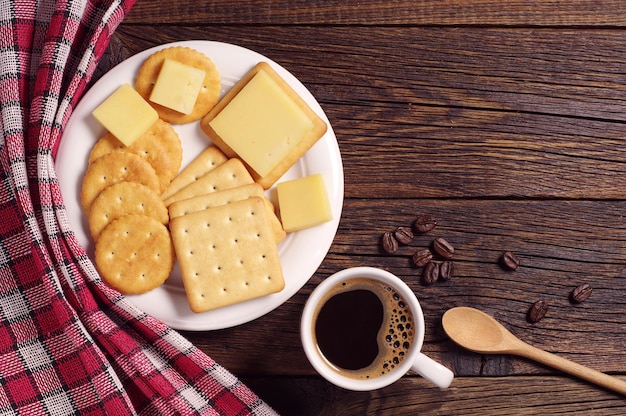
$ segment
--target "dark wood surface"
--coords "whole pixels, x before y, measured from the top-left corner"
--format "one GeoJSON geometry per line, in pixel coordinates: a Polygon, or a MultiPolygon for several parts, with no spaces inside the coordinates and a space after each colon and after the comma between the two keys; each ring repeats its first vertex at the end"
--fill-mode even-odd
{"type": "Polygon", "coordinates": [[[308,283],[282,306],[255,321],[229,329],[207,332],[183,332],[186,337],[249,385],[276,410],[287,415],[388,415],[625,414],[626,398],[513,355],[477,355],[455,346],[441,329],[441,316],[449,307],[475,306],[497,317],[512,332],[533,345],[626,380],[626,9],[617,1],[412,1],[180,1],[158,2],[139,0],[116,32],[108,58],[117,59],[165,42],[200,39],[228,42],[250,48],[280,63],[308,87],[329,117],[341,149],[345,173],[345,201],[337,235],[327,257],[308,283]],[[425,352],[454,370],[456,377],[449,391],[438,390],[411,373],[392,386],[374,392],[349,392],[332,386],[317,376],[301,349],[298,326],[303,304],[318,282],[342,268],[364,265],[384,268],[402,277],[419,296],[426,316],[425,352]],[[420,283],[419,270],[411,266],[410,255],[418,246],[428,245],[436,237],[444,237],[456,247],[454,279],[428,287],[420,283]],[[379,245],[380,234],[428,213],[439,218],[439,227],[393,256],[383,255],[379,245]],[[546,318],[533,325],[526,321],[528,306],[541,298],[551,304],[546,318]],[[522,261],[519,270],[505,272],[496,261],[504,249],[516,252],[522,261]],[[582,282],[593,286],[593,295],[583,304],[571,304],[568,293],[582,282]]]}

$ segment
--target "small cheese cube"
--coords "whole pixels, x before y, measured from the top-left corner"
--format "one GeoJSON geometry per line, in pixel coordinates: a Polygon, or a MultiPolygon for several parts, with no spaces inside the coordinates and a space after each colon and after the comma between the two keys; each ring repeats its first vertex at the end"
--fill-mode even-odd
{"type": "Polygon", "coordinates": [[[225,143],[257,173],[263,177],[267,175],[295,148],[313,127],[313,123],[307,115],[293,100],[264,70],[260,70],[209,124],[225,143]]]}
{"type": "Polygon", "coordinates": [[[206,75],[206,71],[169,59],[165,59],[150,96],[150,101],[164,106],[184,114],[190,114],[193,110],[196,101],[203,84],[206,75]]]}
{"type": "Polygon", "coordinates": [[[280,213],[281,221],[286,232],[292,232],[307,228],[332,220],[332,214],[328,195],[323,176],[320,173],[308,176],[279,183],[278,182],[277,189],[278,202],[280,213]]]}
{"type": "Polygon", "coordinates": [[[92,113],[95,118],[112,134],[125,145],[129,146],[138,138],[146,132],[158,119],[158,114],[129,84],[125,84],[120,87],[96,108],[92,113]]]}

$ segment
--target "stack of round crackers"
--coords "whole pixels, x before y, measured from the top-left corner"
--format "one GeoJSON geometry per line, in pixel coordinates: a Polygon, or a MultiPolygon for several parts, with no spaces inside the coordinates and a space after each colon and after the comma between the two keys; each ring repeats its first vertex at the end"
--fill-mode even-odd
{"type": "Polygon", "coordinates": [[[220,95],[220,78],[214,63],[202,53],[186,47],[174,47],[161,50],[150,56],[141,67],[134,87],[155,109],[160,117],[149,130],[130,145],[126,146],[109,132],[99,139],[92,149],[87,170],[82,183],[81,196],[81,205],[87,216],[91,235],[96,243],[95,254],[96,265],[104,281],[124,294],[138,294],[147,292],[161,285],[170,275],[176,257],[168,227],[169,213],[161,197],[181,168],[183,150],[179,136],[170,123],[185,123],[198,120],[214,106],[220,95]],[[206,76],[191,114],[183,114],[151,102],[148,99],[162,63],[166,57],[206,71],[206,76]]]}

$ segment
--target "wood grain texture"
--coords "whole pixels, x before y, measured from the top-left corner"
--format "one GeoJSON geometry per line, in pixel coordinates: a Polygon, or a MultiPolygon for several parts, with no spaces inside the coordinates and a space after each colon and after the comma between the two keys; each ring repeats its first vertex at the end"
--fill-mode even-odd
{"type": "Polygon", "coordinates": [[[621,2],[615,0],[575,1],[554,0],[518,1],[481,0],[477,1],[457,0],[423,0],[419,1],[403,0],[351,0],[338,2],[331,0],[306,1],[282,0],[276,1],[236,0],[218,1],[202,0],[193,2],[171,1],[166,5],[158,2],[139,0],[125,21],[136,24],[187,23],[210,24],[241,24],[246,25],[269,24],[362,25],[482,25],[531,26],[626,26],[626,15],[621,2]]]}
{"type": "Polygon", "coordinates": [[[525,359],[506,355],[482,355],[465,351],[446,338],[441,326],[441,315],[453,306],[474,306],[494,316],[518,337],[537,347],[620,378],[626,377],[626,140],[626,30],[626,12],[619,1],[395,1],[301,2],[291,1],[153,2],[139,0],[115,35],[115,51],[127,56],[156,45],[181,40],[202,39],[239,44],[273,59],[295,75],[317,98],[330,120],[341,150],[345,177],[345,201],[338,231],[327,257],[307,284],[281,307],[252,322],[220,331],[182,333],[192,342],[238,376],[283,414],[312,415],[520,415],[571,414],[612,415],[626,412],[624,398],[525,359]],[[431,388],[426,381],[412,373],[388,388],[368,393],[347,392],[321,380],[307,361],[300,344],[299,318],[309,293],[326,277],[343,268],[364,265],[384,268],[403,278],[420,298],[426,319],[424,352],[453,369],[458,378],[447,392],[431,388]],[[413,266],[409,257],[419,247],[429,246],[436,237],[445,237],[455,248],[453,280],[426,286],[420,282],[421,270],[413,266]],[[427,213],[439,218],[439,227],[390,256],[381,252],[381,234],[427,213]],[[547,316],[531,325],[525,317],[529,306],[540,298],[550,303],[547,316]],[[517,271],[505,271],[497,261],[504,249],[514,251],[522,261],[517,271]],[[582,304],[571,303],[569,292],[581,283],[590,283],[594,293],[582,304]]]}
{"type": "Polygon", "coordinates": [[[560,377],[521,376],[513,377],[456,378],[449,390],[441,391],[431,387],[420,377],[406,377],[393,386],[372,392],[351,392],[335,389],[320,381],[312,378],[284,379],[253,378],[244,380],[270,403],[279,403],[275,408],[283,414],[309,416],[396,415],[408,415],[502,416],[569,414],[580,415],[613,416],[623,411],[623,399],[610,392],[589,390],[584,383],[560,377]]]}

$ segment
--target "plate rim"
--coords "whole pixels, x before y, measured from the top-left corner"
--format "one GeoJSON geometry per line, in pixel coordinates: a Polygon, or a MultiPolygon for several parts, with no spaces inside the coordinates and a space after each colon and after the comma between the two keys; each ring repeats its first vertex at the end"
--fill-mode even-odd
{"type": "MultiPolygon", "coordinates": [[[[287,275],[285,289],[279,293],[233,305],[235,311],[264,298],[277,300],[270,307],[264,302],[261,309],[248,314],[244,317],[234,316],[216,323],[207,318],[203,324],[198,324],[197,320],[190,321],[183,316],[160,316],[142,304],[141,297],[149,297],[153,291],[143,295],[126,295],[127,300],[138,308],[175,329],[182,330],[198,331],[224,329],[250,322],[274,310],[287,301],[301,289],[315,273],[325,258],[335,238],[343,210],[344,194],[344,179],[343,164],[338,142],[331,124],[320,104],[305,86],[296,77],[275,61],[257,52],[235,44],[205,40],[188,40],[186,41],[172,42],[154,46],[131,56],[113,67],[98,80],[91,87],[83,96],[73,112],[65,128],[54,162],[62,194],[64,187],[59,165],[67,154],[66,147],[70,141],[65,135],[71,134],[76,125],[85,124],[86,120],[78,118],[91,113],[92,108],[85,107],[96,97],[102,95],[103,85],[120,74],[129,70],[132,74],[121,76],[133,82],[135,73],[143,59],[158,50],[175,46],[184,46],[200,50],[213,49],[221,49],[246,55],[251,59],[264,60],[273,66],[327,124],[328,128],[326,133],[313,147],[323,145],[333,158],[330,162],[331,167],[330,178],[325,174],[333,215],[333,219],[328,223],[319,226],[331,231],[326,233],[323,244],[312,253],[314,266],[310,264],[305,278],[300,276],[296,285],[288,288],[287,275]]],[[[96,269],[90,249],[81,240],[76,232],[76,227],[84,227],[84,213],[79,210],[81,224],[72,224],[74,219],[68,209],[68,202],[63,198],[71,229],[96,269]]],[[[291,234],[288,238],[306,238],[316,227],[291,234]]],[[[209,315],[215,311],[229,311],[230,306],[191,316],[209,315]]],[[[159,289],[167,292],[173,290],[163,285],[159,289]]],[[[301,167],[306,174],[306,166],[301,167]]],[[[74,187],[78,181],[74,178],[74,187]]],[[[306,155],[300,160],[306,160],[306,155]]]]}

